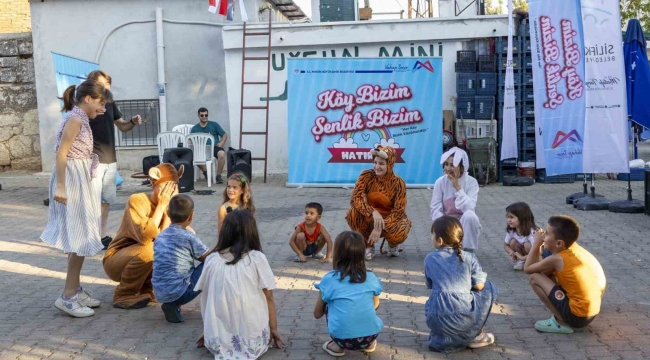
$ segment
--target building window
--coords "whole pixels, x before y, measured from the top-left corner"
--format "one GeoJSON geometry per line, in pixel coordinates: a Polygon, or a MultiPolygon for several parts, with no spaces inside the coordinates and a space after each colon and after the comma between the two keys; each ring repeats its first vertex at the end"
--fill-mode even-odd
{"type": "Polygon", "coordinates": [[[140,115],[143,122],[141,126],[137,126],[131,131],[124,133],[116,129],[117,134],[116,141],[116,146],[124,147],[139,146],[157,146],[157,136],[160,131],[159,100],[123,100],[115,102],[122,114],[124,120],[129,121],[134,115],[140,115]]]}

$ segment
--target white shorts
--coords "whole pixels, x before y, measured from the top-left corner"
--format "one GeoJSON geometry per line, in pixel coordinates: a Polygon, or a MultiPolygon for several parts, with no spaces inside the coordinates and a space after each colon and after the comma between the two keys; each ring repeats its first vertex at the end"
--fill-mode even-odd
{"type": "Polygon", "coordinates": [[[116,183],[117,163],[112,163],[108,164],[100,163],[97,168],[97,176],[93,180],[93,184],[101,193],[101,204],[113,204],[116,200],[116,183]]]}

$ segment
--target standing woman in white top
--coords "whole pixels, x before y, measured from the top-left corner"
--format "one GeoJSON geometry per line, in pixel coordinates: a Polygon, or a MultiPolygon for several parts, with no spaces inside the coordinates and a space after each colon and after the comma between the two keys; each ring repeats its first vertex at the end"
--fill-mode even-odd
{"type": "Polygon", "coordinates": [[[265,256],[262,252],[257,226],[254,218],[249,210],[232,210],[225,218],[219,233],[218,243],[205,260],[203,271],[193,291],[201,291],[201,313],[203,321],[204,334],[198,341],[198,346],[205,346],[219,360],[256,359],[266,352],[271,341],[280,349],[284,346],[277,328],[277,314],[272,290],[276,289],[274,275],[265,256]]]}
{"type": "Polygon", "coordinates": [[[455,217],[460,221],[464,234],[464,250],[473,251],[478,250],[478,240],[482,227],[475,211],[477,203],[479,189],[478,182],[466,172],[469,167],[469,160],[466,152],[458,147],[454,147],[442,155],[440,162],[443,166],[444,175],[437,180],[434,186],[430,207],[432,222],[445,215],[455,217]]]}
{"type": "Polygon", "coordinates": [[[93,137],[89,122],[97,116],[105,112],[105,104],[112,101],[112,93],[96,81],[86,81],[78,86],[72,85],[65,90],[62,98],[64,105],[61,111],[67,113],[57,132],[55,146],[56,158],[50,182],[49,199],[48,222],[40,238],[58,249],[68,253],[67,273],[63,292],[55,303],[55,307],[74,317],[87,317],[95,314],[91,308],[100,306],[99,300],[91,298],[90,293],[80,287],[80,273],[85,257],[94,255],[104,248],[100,240],[100,193],[92,185],[92,178],[96,177],[96,170],[99,163],[98,156],[93,153],[93,137]]]}

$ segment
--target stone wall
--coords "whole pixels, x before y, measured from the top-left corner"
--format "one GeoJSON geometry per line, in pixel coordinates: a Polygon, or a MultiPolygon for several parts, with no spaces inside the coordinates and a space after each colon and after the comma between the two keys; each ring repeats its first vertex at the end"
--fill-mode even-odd
{"type": "Polygon", "coordinates": [[[0,171],[11,170],[41,170],[41,154],[34,68],[32,45],[32,38],[30,33],[20,33],[16,34],[0,34],[0,171]]]}
{"type": "Polygon", "coordinates": [[[29,0],[0,0],[0,34],[6,33],[31,32],[31,20],[29,0]]]}

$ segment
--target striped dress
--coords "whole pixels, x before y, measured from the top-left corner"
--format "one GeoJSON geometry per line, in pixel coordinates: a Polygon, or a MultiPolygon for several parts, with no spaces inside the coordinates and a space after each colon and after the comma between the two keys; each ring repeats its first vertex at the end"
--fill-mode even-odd
{"type": "Polygon", "coordinates": [[[48,222],[40,238],[43,241],[54,246],[58,249],[81,256],[93,256],[103,249],[100,237],[100,224],[101,218],[100,193],[92,184],[91,179],[95,176],[98,159],[97,155],[93,153],[93,138],[88,117],[83,110],[75,106],[66,116],[58,129],[56,139],[55,152],[58,152],[61,142],[63,130],[70,118],[76,116],[82,119],[82,126],[67,155],[65,179],[65,190],[67,198],[67,205],[61,204],[53,199],[57,187],[56,164],[52,172],[49,191],[49,205],[48,222]]]}

